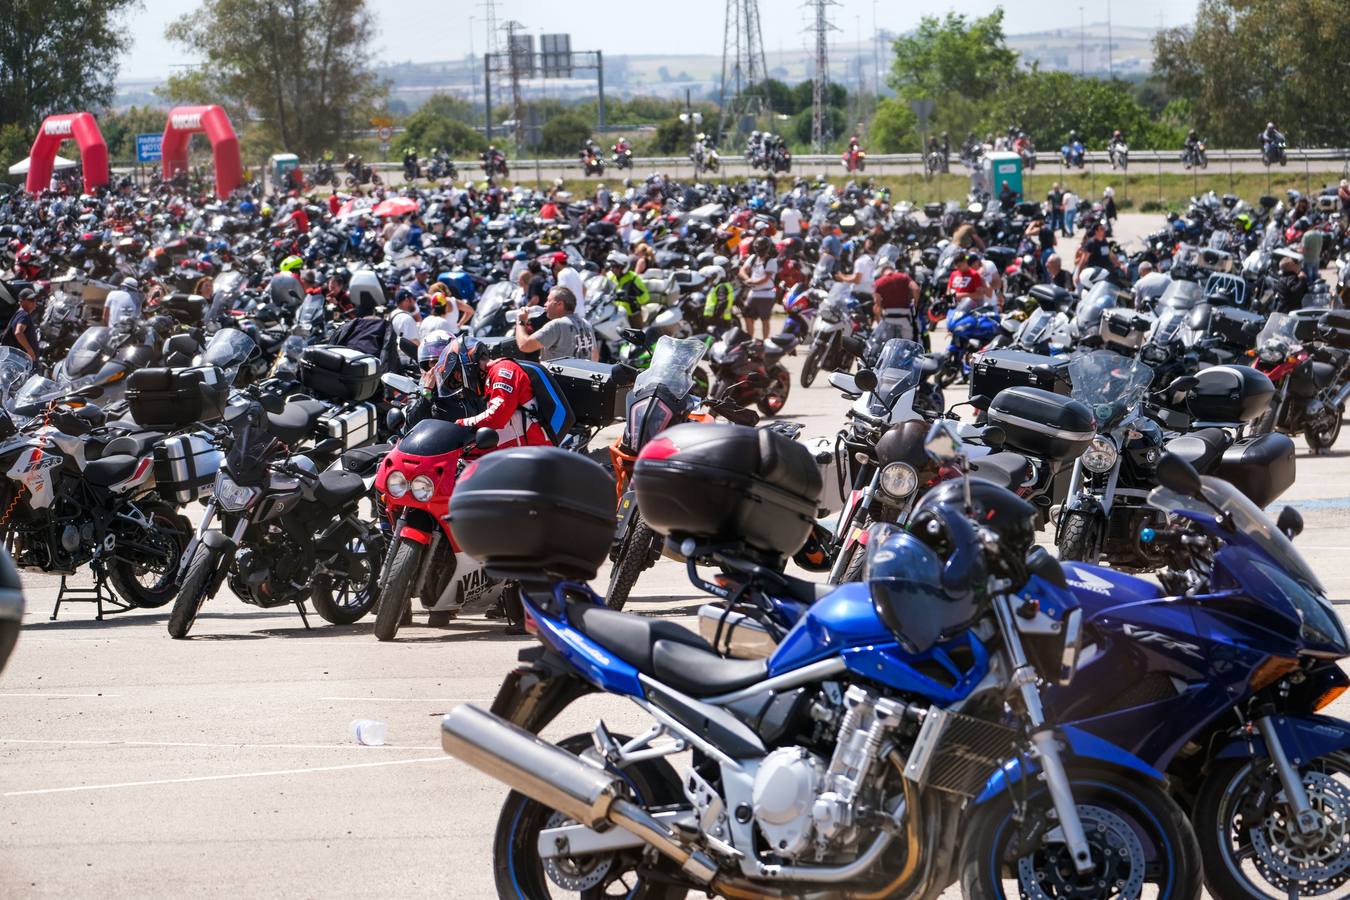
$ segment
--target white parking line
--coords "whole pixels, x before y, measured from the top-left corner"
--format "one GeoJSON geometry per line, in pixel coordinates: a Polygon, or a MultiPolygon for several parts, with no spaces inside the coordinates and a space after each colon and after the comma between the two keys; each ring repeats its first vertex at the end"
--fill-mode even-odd
{"type": "Polygon", "coordinates": [[[0,694],[0,699],[11,698],[98,698],[116,697],[120,695],[109,693],[62,693],[40,692],[7,692],[0,694]]]}
{"type": "Polygon", "coordinates": [[[358,701],[404,703],[484,703],[491,702],[491,698],[388,698],[366,697],[351,697],[334,696],[317,698],[321,701],[358,701]]]}
{"type": "Polygon", "coordinates": [[[147,741],[112,739],[73,739],[69,740],[0,738],[0,744],[57,745],[103,746],[182,747],[236,749],[341,750],[402,750],[406,751],[439,750],[439,745],[394,745],[366,746],[354,743],[332,744],[304,744],[282,743],[147,741]]]}
{"type": "Polygon", "coordinates": [[[202,776],[90,785],[85,785],[6,792],[1,797],[14,797],[63,793],[202,782],[237,779],[297,775],[428,762],[444,762],[452,759],[448,755],[345,765],[202,776]]]}

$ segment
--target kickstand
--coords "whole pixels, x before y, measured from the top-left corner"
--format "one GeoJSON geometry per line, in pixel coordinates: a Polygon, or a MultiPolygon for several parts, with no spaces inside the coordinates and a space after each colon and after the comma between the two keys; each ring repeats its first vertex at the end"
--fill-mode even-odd
{"type": "Polygon", "coordinates": [[[305,628],[310,631],[311,626],[308,620],[303,599],[297,599],[295,604],[300,615],[305,628]]]}
{"type": "Polygon", "coordinates": [[[55,605],[48,621],[56,621],[63,603],[95,603],[97,608],[96,621],[102,621],[105,615],[105,602],[110,608],[106,610],[108,614],[122,612],[134,608],[131,604],[125,603],[107,590],[105,569],[102,561],[96,558],[90,566],[94,576],[94,587],[69,586],[65,574],[61,578],[61,585],[55,605]]]}

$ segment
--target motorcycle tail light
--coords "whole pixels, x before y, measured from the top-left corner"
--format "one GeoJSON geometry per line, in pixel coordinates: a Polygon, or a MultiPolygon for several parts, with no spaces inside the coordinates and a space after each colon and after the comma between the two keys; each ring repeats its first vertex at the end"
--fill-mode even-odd
{"type": "Polygon", "coordinates": [[[1294,658],[1275,656],[1270,656],[1254,671],[1250,679],[1250,686],[1252,691],[1258,691],[1278,680],[1290,672],[1298,668],[1298,660],[1294,658]]]}
{"type": "Polygon", "coordinates": [[[1313,706],[1314,712],[1319,711],[1329,705],[1341,696],[1347,689],[1347,685],[1336,685],[1326,690],[1315,702],[1313,706]]]}

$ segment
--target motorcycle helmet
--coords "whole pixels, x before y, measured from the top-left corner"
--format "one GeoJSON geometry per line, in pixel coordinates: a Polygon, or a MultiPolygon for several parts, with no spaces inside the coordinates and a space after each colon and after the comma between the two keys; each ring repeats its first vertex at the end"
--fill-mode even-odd
{"type": "Polygon", "coordinates": [[[832,541],[832,535],[826,527],[817,522],[813,526],[811,531],[805,543],[793,556],[793,561],[800,567],[807,571],[816,572],[828,572],[831,568],[831,564],[828,549],[832,541]]]}
{"type": "Polygon", "coordinates": [[[424,372],[430,371],[440,359],[444,351],[451,341],[453,337],[446,331],[438,329],[429,333],[421,342],[418,349],[418,360],[419,368],[424,372]]]}
{"type": "Polygon", "coordinates": [[[606,265],[617,269],[621,272],[628,270],[630,262],[629,256],[619,251],[611,251],[606,258],[606,265]]]}
{"type": "Polygon", "coordinates": [[[725,272],[721,267],[714,265],[707,265],[698,270],[699,274],[705,279],[710,286],[718,284],[725,276],[725,272]]]}
{"type": "Polygon", "coordinates": [[[446,346],[433,370],[438,396],[450,397],[461,391],[474,395],[481,395],[484,383],[483,369],[487,362],[487,356],[478,340],[469,335],[452,338],[446,346]]]}
{"type": "Polygon", "coordinates": [[[304,262],[302,258],[295,255],[291,255],[282,260],[279,266],[280,272],[295,272],[303,268],[304,262]]]}
{"type": "MultiPolygon", "coordinates": [[[[970,478],[970,495],[973,519],[980,527],[990,529],[998,535],[1000,550],[1022,558],[1035,544],[1036,532],[1035,528],[1036,510],[1034,506],[1008,489],[979,478],[970,478]]],[[[941,517],[934,516],[938,507],[948,511],[961,509],[965,503],[964,486],[958,478],[943,483],[928,492],[918,503],[911,518],[910,529],[926,540],[929,534],[945,533],[947,526],[945,511],[941,517]],[[940,519],[941,525],[938,531],[931,530],[927,523],[936,518],[940,519]]]]}
{"type": "Polygon", "coordinates": [[[868,533],[867,554],[862,575],[877,615],[908,652],[921,653],[972,624],[982,608],[969,583],[965,585],[954,584],[955,591],[947,591],[947,564],[939,551],[917,536],[888,523],[872,526],[868,533]]]}

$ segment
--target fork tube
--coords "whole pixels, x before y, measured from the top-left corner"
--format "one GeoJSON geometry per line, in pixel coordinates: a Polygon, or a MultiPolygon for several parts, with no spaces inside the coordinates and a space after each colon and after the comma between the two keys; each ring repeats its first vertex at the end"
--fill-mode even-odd
{"type": "Polygon", "coordinates": [[[1287,801],[1294,815],[1298,831],[1305,834],[1316,832],[1320,826],[1319,816],[1312,810],[1311,803],[1301,777],[1286,753],[1276,731],[1271,717],[1267,715],[1256,719],[1255,724],[1265,743],[1267,754],[1276,770],[1287,801]]]}

